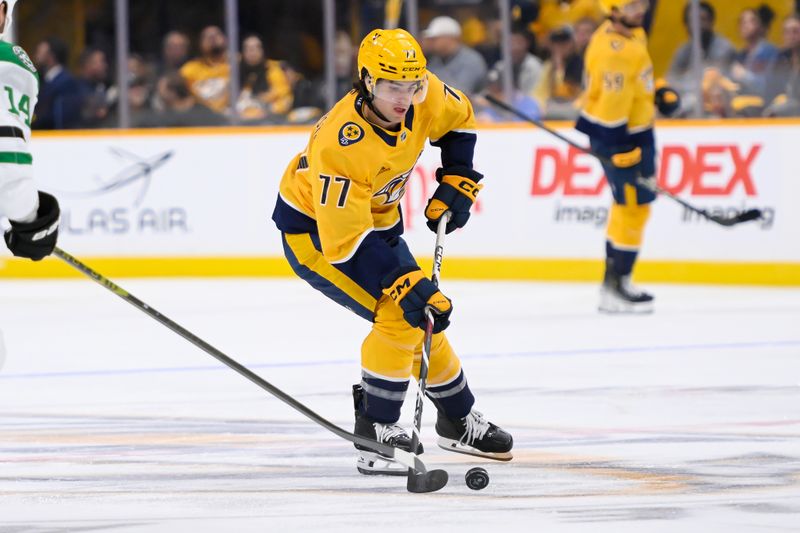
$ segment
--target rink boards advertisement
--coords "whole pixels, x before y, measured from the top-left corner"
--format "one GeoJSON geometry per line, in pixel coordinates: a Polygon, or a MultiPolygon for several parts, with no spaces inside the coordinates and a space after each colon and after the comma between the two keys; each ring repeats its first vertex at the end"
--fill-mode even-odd
{"type": "MultiPolygon", "coordinates": [[[[304,148],[310,131],[306,128],[281,129],[229,129],[80,132],[36,134],[33,141],[34,171],[40,187],[55,194],[63,205],[59,245],[74,255],[106,261],[120,275],[171,273],[214,274],[272,275],[289,273],[282,259],[281,238],[270,219],[282,173],[291,157],[304,148]]],[[[653,279],[699,281],[698,272],[723,272],[727,282],[800,283],[800,159],[796,140],[800,135],[800,123],[769,123],[758,121],[703,125],[673,122],[657,128],[659,182],[663,188],[712,213],[730,215],[747,208],[760,208],[764,219],[727,229],[711,223],[663,196],[655,203],[642,250],[642,272],[653,279]]],[[[531,126],[513,125],[480,128],[474,167],[485,175],[484,186],[467,228],[447,237],[448,263],[459,277],[542,279],[590,279],[599,273],[611,195],[598,162],[592,157],[531,126]]],[[[405,219],[405,237],[418,256],[431,256],[434,236],[424,224],[424,207],[435,186],[434,173],[439,164],[439,150],[428,146],[407,181],[401,203],[405,219]]],[[[0,275],[60,275],[59,267],[9,261],[5,249],[1,257],[0,275]]],[[[559,131],[583,145],[585,137],[566,126],[559,131]]],[[[340,157],[349,157],[344,145],[340,157]]]]}

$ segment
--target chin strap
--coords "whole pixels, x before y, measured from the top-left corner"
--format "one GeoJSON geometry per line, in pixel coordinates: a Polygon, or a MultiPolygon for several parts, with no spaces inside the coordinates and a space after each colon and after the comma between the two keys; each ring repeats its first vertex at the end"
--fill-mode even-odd
{"type": "Polygon", "coordinates": [[[369,93],[363,80],[359,80],[353,84],[354,87],[362,98],[371,111],[380,119],[385,122],[391,123],[392,121],[389,119],[374,106],[373,101],[374,98],[372,94],[369,93]]]}

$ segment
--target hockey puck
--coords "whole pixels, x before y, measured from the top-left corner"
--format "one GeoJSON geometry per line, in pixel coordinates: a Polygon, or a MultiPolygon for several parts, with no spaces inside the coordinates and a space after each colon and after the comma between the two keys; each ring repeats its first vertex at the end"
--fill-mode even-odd
{"type": "Polygon", "coordinates": [[[474,467],[467,471],[465,478],[467,487],[473,490],[481,490],[488,486],[489,482],[489,477],[488,473],[484,468],[478,467],[474,467]]]}

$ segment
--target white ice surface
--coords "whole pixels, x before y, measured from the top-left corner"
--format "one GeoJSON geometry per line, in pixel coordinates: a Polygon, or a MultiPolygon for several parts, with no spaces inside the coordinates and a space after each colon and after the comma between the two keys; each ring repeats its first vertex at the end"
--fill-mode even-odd
{"type": "MultiPolygon", "coordinates": [[[[0,532],[130,531],[197,532],[226,531],[524,531],[661,532],[800,531],[800,290],[662,285],[649,287],[657,294],[657,314],[645,317],[606,317],[594,312],[598,288],[590,284],[477,283],[443,282],[455,305],[449,337],[461,356],[480,411],[515,435],[515,459],[509,463],[488,463],[436,449],[432,406],[427,403],[422,433],[428,467],[449,470],[451,482],[437,494],[407,494],[404,479],[363,477],[355,471],[353,446],[325,431],[100,286],[86,280],[0,283],[0,320],[8,355],[0,376],[0,532]],[[462,482],[467,468],[483,465],[492,477],[488,489],[472,492],[462,482]]],[[[353,426],[350,385],[359,379],[358,348],[370,325],[330,302],[299,281],[277,280],[120,280],[121,286],[347,430],[353,426]]],[[[413,397],[410,393],[402,420],[410,422],[413,397]]]]}

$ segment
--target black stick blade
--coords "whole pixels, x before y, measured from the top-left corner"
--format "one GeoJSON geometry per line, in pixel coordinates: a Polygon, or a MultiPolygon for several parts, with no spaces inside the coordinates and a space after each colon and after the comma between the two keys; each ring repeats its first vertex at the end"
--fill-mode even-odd
{"type": "Polygon", "coordinates": [[[435,492],[443,488],[448,483],[448,475],[446,471],[439,469],[429,471],[426,473],[409,473],[407,481],[407,491],[414,493],[422,493],[435,492]]]}
{"type": "Polygon", "coordinates": [[[762,212],[758,209],[751,209],[740,213],[733,217],[728,217],[705,214],[709,219],[723,226],[733,226],[742,223],[762,218],[762,212]]]}
{"type": "Polygon", "coordinates": [[[761,209],[750,209],[739,214],[736,218],[738,223],[761,219],[763,216],[761,209]]]}

